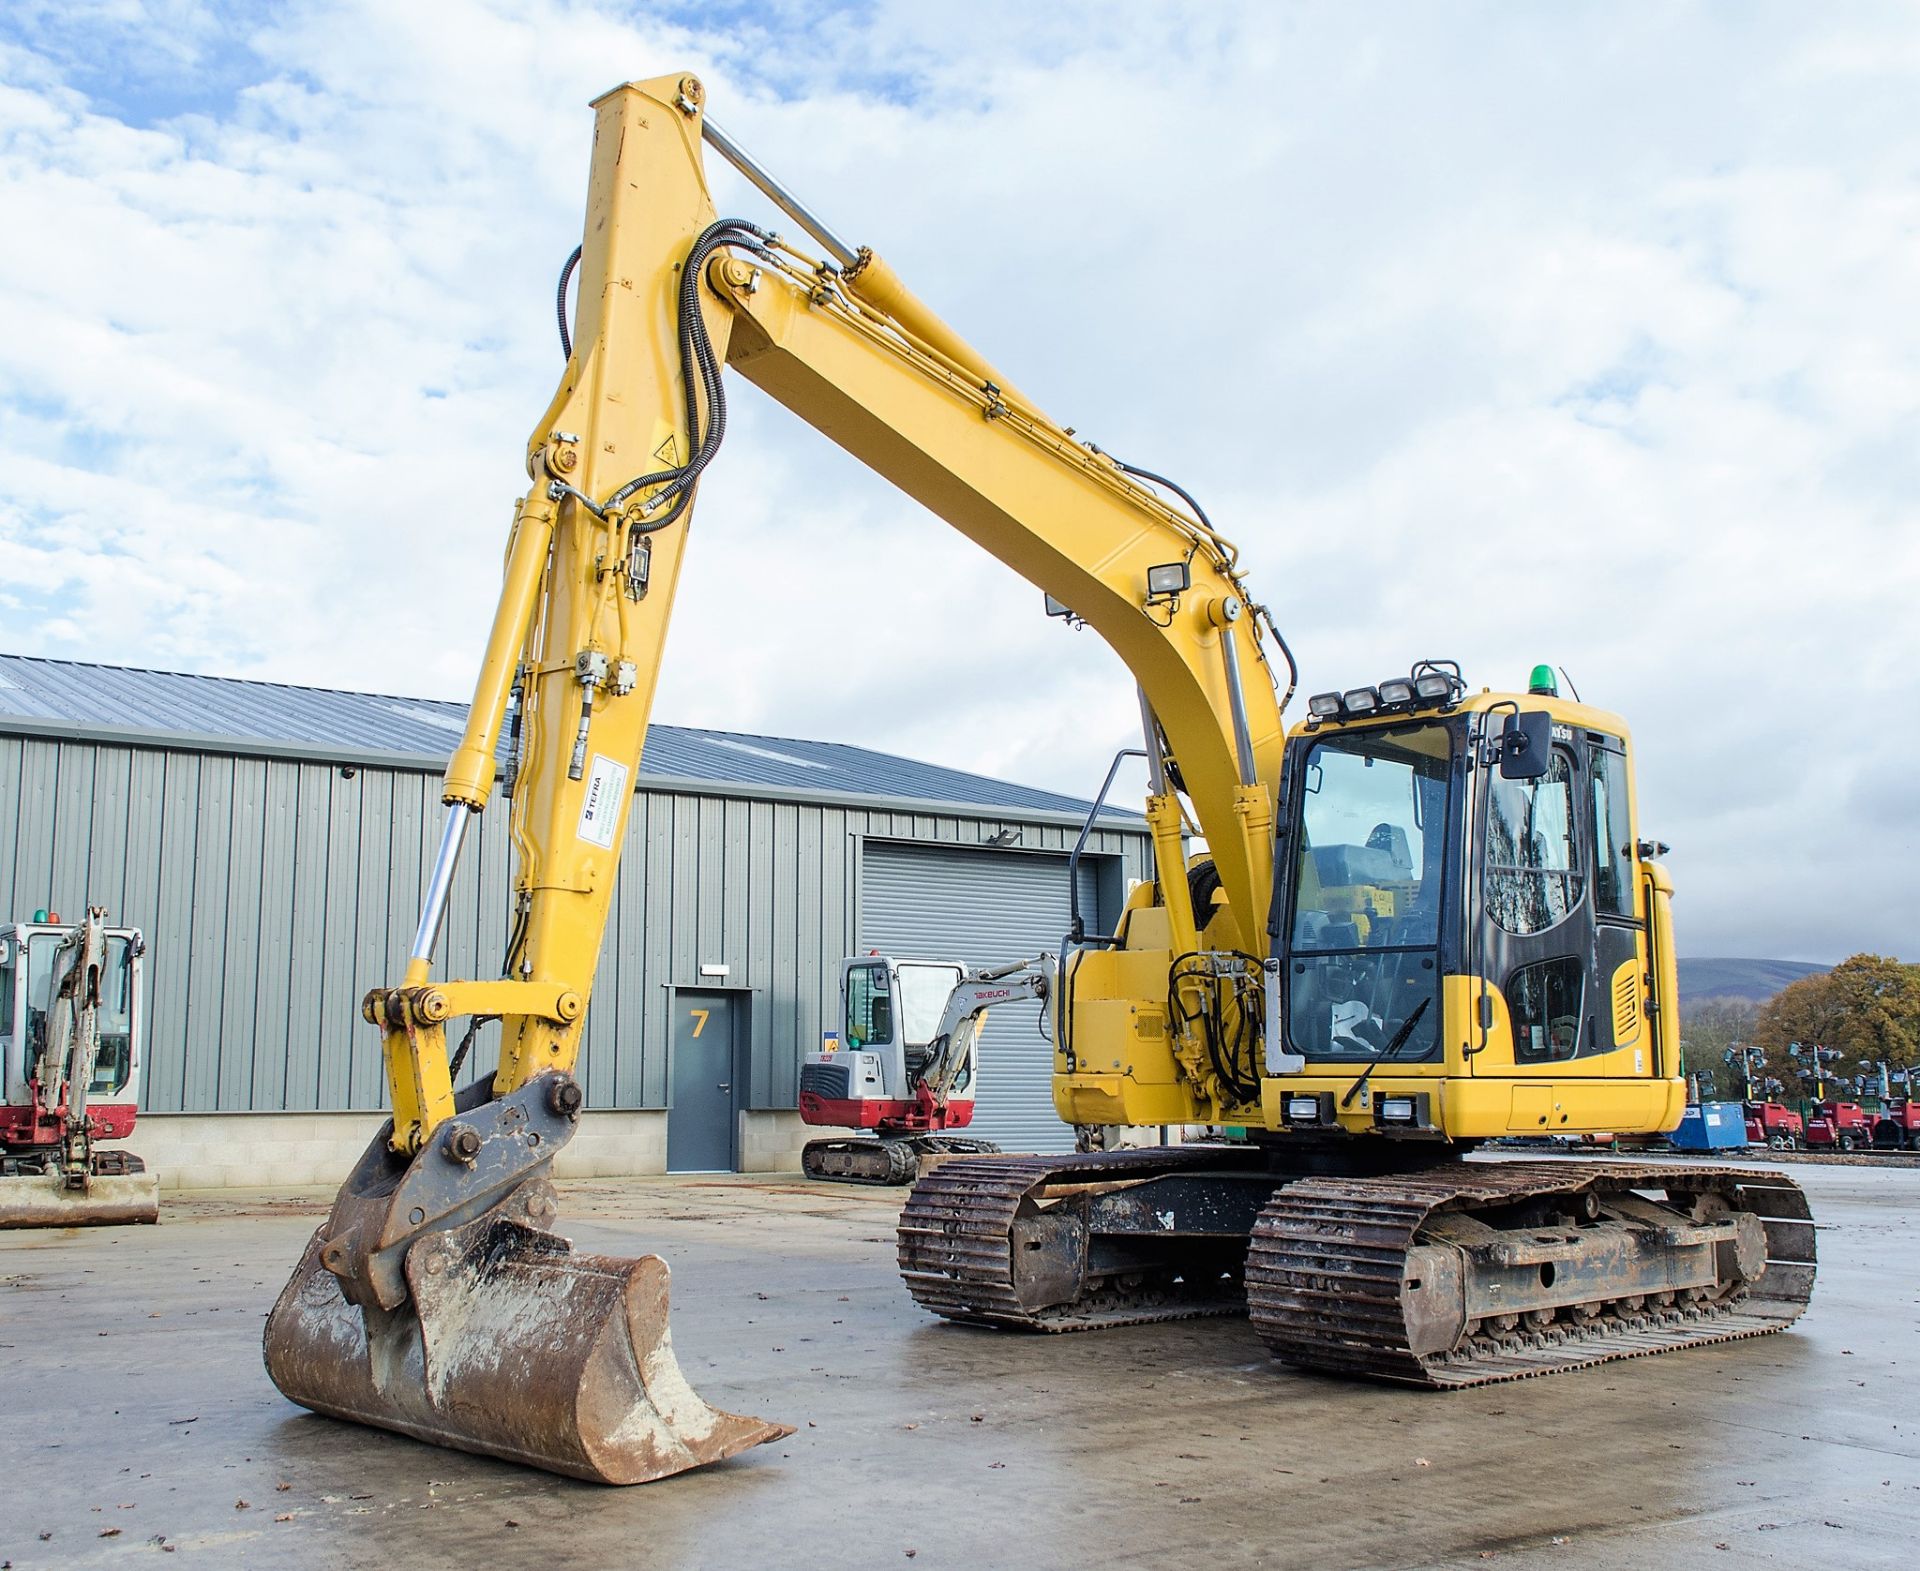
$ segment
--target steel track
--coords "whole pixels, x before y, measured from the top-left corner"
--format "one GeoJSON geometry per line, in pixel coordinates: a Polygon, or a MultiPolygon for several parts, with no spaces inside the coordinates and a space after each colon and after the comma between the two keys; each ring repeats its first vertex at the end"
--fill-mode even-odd
{"type": "Polygon", "coordinates": [[[1072,1157],[1006,1156],[947,1161],[916,1184],[902,1213],[898,1238],[901,1275],[920,1306],[953,1321],[1032,1331],[1063,1332],[1245,1312],[1276,1356],[1308,1369],[1443,1389],[1537,1376],[1613,1360],[1767,1334],[1787,1327],[1804,1311],[1815,1276],[1813,1230],[1805,1197],[1790,1178],[1765,1171],[1665,1164],[1451,1164],[1426,1171],[1385,1177],[1324,1178],[1274,1174],[1275,1191],[1251,1238],[1244,1285],[1205,1275],[1188,1282],[1175,1270],[1100,1279],[1074,1302],[1033,1308],[1023,1301],[1015,1265],[1017,1224],[1040,1214],[1052,1191],[1083,1184],[1123,1184],[1220,1164],[1217,1148],[1100,1153],[1072,1157]],[[1711,1193],[1762,1218],[1769,1266],[1761,1277],[1708,1302],[1628,1309],[1623,1302],[1586,1306],[1584,1317],[1565,1312],[1544,1327],[1468,1336],[1458,1347],[1424,1355],[1412,1351],[1403,1306],[1407,1259],[1427,1219],[1448,1211],[1470,1212],[1594,1190],[1711,1193]]]}
{"type": "Polygon", "coordinates": [[[816,1181],[853,1183],[877,1186],[899,1186],[913,1182],[919,1172],[922,1158],[932,1156],[997,1154],[999,1147],[990,1141],[974,1137],[937,1134],[911,1137],[846,1138],[810,1141],[802,1150],[803,1174],[816,1181]],[[828,1163],[837,1157],[841,1170],[833,1170],[828,1163]]]}
{"type": "Polygon", "coordinates": [[[929,1311],[955,1321],[1034,1331],[1063,1332],[1244,1312],[1238,1284],[1177,1280],[1172,1273],[1129,1273],[1144,1280],[1101,1280],[1075,1302],[1034,1309],[1023,1303],[1013,1268],[1015,1221],[1032,1214],[1047,1188],[1062,1184],[1143,1179],[1221,1163],[1218,1148],[1196,1148],[1189,1151],[1156,1149],[1069,1156],[990,1156],[946,1161],[916,1184],[902,1213],[897,1238],[901,1275],[914,1299],[929,1311]]]}
{"type": "Polygon", "coordinates": [[[1570,1165],[1557,1163],[1460,1166],[1387,1180],[1301,1179],[1279,1190],[1257,1224],[1247,1259],[1247,1312],[1274,1355],[1305,1368],[1444,1389],[1526,1378],[1609,1361],[1767,1334],[1791,1325],[1805,1309],[1814,1275],[1813,1226],[1803,1192],[1783,1175],[1752,1170],[1643,1164],[1570,1165]],[[1423,1224],[1435,1214],[1501,1206],[1527,1199],[1636,1189],[1718,1194],[1763,1218],[1769,1267],[1757,1280],[1704,1305],[1627,1309],[1617,1303],[1588,1306],[1590,1318],[1564,1313],[1542,1328],[1468,1337],[1457,1347],[1428,1355],[1412,1350],[1405,1311],[1407,1257],[1423,1224]]]}

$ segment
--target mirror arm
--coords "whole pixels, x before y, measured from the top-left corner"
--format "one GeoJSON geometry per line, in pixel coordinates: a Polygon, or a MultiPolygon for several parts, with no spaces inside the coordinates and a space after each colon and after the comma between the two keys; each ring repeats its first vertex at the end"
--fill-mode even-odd
{"type": "Polygon", "coordinates": [[[1517,716],[1520,710],[1517,702],[1511,699],[1502,699],[1481,712],[1481,729],[1474,752],[1475,764],[1480,768],[1490,768],[1498,762],[1502,751],[1502,740],[1493,730],[1493,717],[1497,714],[1504,712],[1517,716]]]}

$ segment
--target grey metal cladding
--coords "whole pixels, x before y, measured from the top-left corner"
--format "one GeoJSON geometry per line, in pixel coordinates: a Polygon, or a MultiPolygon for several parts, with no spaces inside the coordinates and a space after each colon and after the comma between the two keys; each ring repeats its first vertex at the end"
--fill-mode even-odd
{"type": "MultiPolygon", "coordinates": [[[[159,1112],[379,1109],[385,1101],[379,1037],[358,1015],[364,991],[401,974],[440,810],[437,772],[427,758],[341,769],[333,758],[249,755],[245,739],[217,750],[76,733],[19,735],[0,712],[0,912],[76,911],[91,899],[150,936],[146,1106],[159,1112]]],[[[660,1108],[668,1102],[669,988],[720,985],[745,990],[751,1023],[746,1106],[790,1109],[796,1102],[799,1059],[826,1023],[840,958],[856,945],[859,847],[868,838],[975,848],[1002,825],[1019,831],[1018,849],[993,855],[1068,850],[1078,829],[1045,792],[1033,816],[968,800],[944,810],[907,810],[883,801],[768,800],[742,794],[738,780],[701,788],[642,777],[634,803],[581,1065],[591,1105],[660,1108]],[[701,965],[726,965],[725,978],[702,978],[701,965]]],[[[511,884],[504,803],[474,825],[453,895],[439,969],[442,975],[495,976],[506,940],[511,884]]],[[[1148,873],[1145,827],[1135,818],[1100,829],[1089,848],[1121,876],[1102,880],[1103,892],[1148,873]]],[[[214,726],[221,718],[202,709],[133,715],[146,673],[114,673],[130,718],[214,726]]],[[[60,665],[0,657],[1,698],[41,697],[19,668],[60,665]]],[[[490,1075],[497,1062],[499,1027],[481,1033],[462,1080],[490,1075]]],[[[885,782],[895,792],[914,782],[898,773],[885,782]]]]}
{"type": "MultiPolygon", "coordinates": [[[[187,747],[255,743],[333,763],[384,755],[413,762],[445,760],[462,731],[466,704],[0,654],[0,730],[25,731],[37,722],[95,737],[137,734],[150,742],[187,747]]],[[[1032,812],[1085,813],[1087,803],[1062,795],[844,744],[657,724],[650,728],[640,773],[657,780],[845,796],[908,799],[1032,812]]]]}

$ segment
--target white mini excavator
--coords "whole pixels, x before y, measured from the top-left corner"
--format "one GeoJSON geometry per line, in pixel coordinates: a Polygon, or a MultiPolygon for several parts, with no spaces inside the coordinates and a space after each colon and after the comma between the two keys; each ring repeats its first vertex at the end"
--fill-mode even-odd
{"type": "Polygon", "coordinates": [[[978,1039],[990,1007],[1023,999],[1047,1000],[1055,970],[1052,955],[970,973],[954,962],[898,960],[874,953],[842,962],[839,1026],[826,1034],[821,1050],[807,1056],[800,1071],[799,1108],[807,1125],[871,1130],[873,1134],[810,1141],[802,1153],[803,1171],[813,1179],[888,1185],[911,1183],[937,1157],[996,1153],[1000,1148],[989,1140],[950,1133],[971,1124],[978,1093],[978,1039]]]}
{"type": "Polygon", "coordinates": [[[158,1219],[158,1183],[137,1155],[100,1146],[130,1136],[135,1122],[141,1057],[144,938],[136,929],[108,927],[106,910],[94,907],[80,924],[63,924],[56,913],[38,911],[31,921],[0,925],[0,1228],[152,1223],[158,1219]]]}

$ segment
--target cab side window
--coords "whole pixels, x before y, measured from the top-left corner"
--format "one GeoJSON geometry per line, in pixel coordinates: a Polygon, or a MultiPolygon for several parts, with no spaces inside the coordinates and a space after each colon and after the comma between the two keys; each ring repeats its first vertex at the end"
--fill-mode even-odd
{"type": "Polygon", "coordinates": [[[1507,931],[1522,936],[1544,931],[1566,918],[1580,902],[1585,880],[1577,863],[1572,764],[1568,755],[1556,747],[1548,773],[1535,780],[1492,779],[1487,821],[1486,910],[1507,931]]]}
{"type": "Polygon", "coordinates": [[[1631,918],[1635,916],[1631,835],[1628,811],[1626,764],[1622,753],[1595,744],[1590,753],[1595,908],[1599,914],[1631,918]]]}

